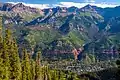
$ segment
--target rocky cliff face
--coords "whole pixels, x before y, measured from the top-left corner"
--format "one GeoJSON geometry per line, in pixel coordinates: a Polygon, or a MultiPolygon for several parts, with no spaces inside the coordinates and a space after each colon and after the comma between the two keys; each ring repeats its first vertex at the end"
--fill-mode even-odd
{"type": "Polygon", "coordinates": [[[23,5],[22,3],[17,3],[19,4],[14,5],[10,10],[14,12],[20,13],[24,12],[31,13],[36,13],[43,14],[42,11],[42,10],[36,8],[32,8],[28,6],[23,5]]]}
{"type": "Polygon", "coordinates": [[[1,2],[0,7],[0,15],[3,16],[1,15],[8,16],[6,17],[12,18],[13,22],[17,22],[14,20],[14,16],[15,18],[18,14],[22,19],[23,17],[23,21],[21,21],[25,23],[27,21],[31,21],[33,19],[44,15],[44,12],[40,9],[34,8],[27,6],[25,6],[25,5],[21,3],[15,4],[8,3],[4,3],[2,4],[1,2]]]}
{"type": "Polygon", "coordinates": [[[13,5],[15,4],[8,3],[4,3],[2,4],[1,2],[0,7],[1,7],[1,11],[12,11],[16,13],[20,13],[18,12],[23,13],[21,12],[33,13],[42,13],[43,15],[42,10],[35,8],[34,8],[27,6],[23,5],[25,4],[20,3],[13,5]]]}
{"type": "Polygon", "coordinates": [[[10,11],[13,6],[13,4],[7,3],[3,3],[5,4],[1,4],[1,11],[10,11]]]}

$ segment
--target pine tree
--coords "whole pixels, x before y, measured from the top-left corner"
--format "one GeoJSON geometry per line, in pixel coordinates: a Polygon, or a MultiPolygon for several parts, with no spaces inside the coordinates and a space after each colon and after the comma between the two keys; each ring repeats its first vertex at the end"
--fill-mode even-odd
{"type": "Polygon", "coordinates": [[[6,79],[4,80],[9,80],[10,76],[10,64],[9,55],[9,51],[11,43],[10,44],[11,36],[10,30],[7,29],[5,32],[5,37],[3,39],[3,49],[1,57],[3,58],[4,74],[3,75],[4,79],[2,80],[6,79]]]}
{"type": "Polygon", "coordinates": [[[18,51],[18,50],[15,40],[11,40],[11,43],[9,53],[10,57],[9,55],[10,67],[10,79],[15,80],[21,80],[21,65],[19,56],[18,51]]]}
{"type": "Polygon", "coordinates": [[[35,80],[35,61],[33,60],[31,60],[31,68],[32,80],[35,80]]]}
{"type": "Polygon", "coordinates": [[[52,80],[51,77],[51,72],[50,74],[51,71],[48,67],[47,65],[47,76],[48,80],[52,80]]]}
{"type": "Polygon", "coordinates": [[[48,67],[49,66],[46,66],[44,72],[44,76],[45,80],[52,80],[51,77],[50,71],[48,67]]]}
{"type": "Polygon", "coordinates": [[[3,70],[3,60],[1,56],[2,54],[2,46],[3,48],[2,41],[2,24],[1,26],[2,22],[2,17],[0,17],[0,80],[1,80],[3,75],[2,75],[4,71],[3,70]]]}
{"type": "Polygon", "coordinates": [[[43,71],[43,80],[53,80],[51,78],[50,71],[48,67],[49,66],[44,66],[43,71]]]}
{"type": "Polygon", "coordinates": [[[30,63],[30,59],[29,58],[26,50],[24,48],[23,52],[22,63],[22,80],[32,80],[31,67],[30,63]]]}
{"type": "MultiPolygon", "coordinates": [[[[7,65],[9,65],[9,63],[8,63],[8,57],[5,57],[3,58],[3,54],[2,51],[3,49],[0,47],[0,80],[9,80],[9,67],[7,65]],[[5,61],[6,60],[6,61],[5,61]]],[[[1,46],[1,45],[0,45],[1,46]]],[[[6,56],[6,55],[5,55],[6,56]]]]}
{"type": "Polygon", "coordinates": [[[35,67],[35,80],[40,80],[41,76],[41,75],[40,62],[40,54],[42,53],[38,52],[36,56],[35,62],[36,60],[35,67]]]}
{"type": "Polygon", "coordinates": [[[7,50],[7,46],[6,48],[7,44],[6,46],[5,41],[3,41],[2,30],[2,17],[0,17],[0,80],[9,80],[9,57],[7,53],[6,55],[7,51],[4,50],[7,50]]]}

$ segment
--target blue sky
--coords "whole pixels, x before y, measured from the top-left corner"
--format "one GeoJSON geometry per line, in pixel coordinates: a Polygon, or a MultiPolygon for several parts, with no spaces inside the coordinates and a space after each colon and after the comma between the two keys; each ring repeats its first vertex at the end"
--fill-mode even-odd
{"type": "Polygon", "coordinates": [[[22,2],[34,4],[53,4],[61,2],[80,2],[78,3],[83,2],[94,2],[99,3],[103,2],[110,3],[116,3],[116,4],[120,3],[120,0],[2,0],[2,2],[22,2]]]}
{"type": "Polygon", "coordinates": [[[83,7],[88,4],[89,4],[100,7],[104,8],[107,7],[115,7],[119,5],[120,5],[120,0],[3,0],[1,1],[5,3],[6,2],[10,2],[14,4],[16,4],[20,2],[22,2],[24,5],[34,7],[43,9],[46,8],[54,7],[58,6],[63,7],[69,7],[74,6],[79,8],[83,7]]]}

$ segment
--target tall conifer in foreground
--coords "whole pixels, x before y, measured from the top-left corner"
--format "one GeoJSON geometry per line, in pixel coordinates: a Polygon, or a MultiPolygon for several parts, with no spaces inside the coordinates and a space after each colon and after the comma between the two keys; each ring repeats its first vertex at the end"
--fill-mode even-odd
{"type": "Polygon", "coordinates": [[[41,75],[40,62],[40,54],[42,53],[38,52],[36,56],[35,63],[35,80],[39,80],[43,77],[40,77],[43,75],[41,75]]]}
{"type": "MultiPolygon", "coordinates": [[[[1,58],[1,61],[0,62],[2,62],[1,67],[2,65],[2,70],[5,72],[2,73],[1,71],[2,75],[3,76],[0,75],[2,79],[3,80],[9,80],[10,74],[10,69],[9,56],[9,52],[10,38],[11,35],[8,30],[6,30],[4,39],[2,36],[2,26],[1,28],[1,56],[0,54],[1,58]]],[[[1,23],[2,25],[2,22],[1,23]]]]}
{"type": "Polygon", "coordinates": [[[31,70],[32,80],[35,80],[35,61],[31,59],[31,70]]]}
{"type": "Polygon", "coordinates": [[[21,65],[19,56],[18,51],[18,50],[15,40],[11,40],[11,43],[9,52],[10,58],[9,56],[10,64],[10,79],[15,80],[21,80],[21,65]]]}
{"type": "Polygon", "coordinates": [[[32,80],[31,67],[30,63],[30,59],[29,58],[26,50],[24,48],[23,52],[22,63],[22,80],[32,80]]]}
{"type": "Polygon", "coordinates": [[[0,17],[0,80],[8,80],[9,78],[8,77],[8,73],[7,72],[8,68],[5,66],[3,62],[4,58],[2,57],[3,55],[3,42],[2,29],[2,17],[0,17]],[[7,74],[6,75],[6,73],[7,73],[7,74]]]}

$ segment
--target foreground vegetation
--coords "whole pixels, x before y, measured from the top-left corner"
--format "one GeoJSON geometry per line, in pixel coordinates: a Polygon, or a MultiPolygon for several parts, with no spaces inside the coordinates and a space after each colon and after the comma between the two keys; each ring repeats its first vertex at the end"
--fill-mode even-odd
{"type": "MultiPolygon", "coordinates": [[[[12,34],[10,30],[8,29],[5,30],[5,35],[3,38],[2,33],[2,29],[1,27],[0,46],[0,80],[108,80],[114,78],[115,80],[119,80],[119,69],[111,69],[105,70],[98,72],[94,72],[90,73],[86,72],[85,74],[78,75],[70,71],[64,70],[59,70],[55,68],[54,69],[50,69],[49,66],[45,66],[41,64],[40,55],[42,53],[38,52],[35,59],[32,59],[31,53],[30,55],[25,49],[22,49],[22,56],[19,56],[18,49],[15,39],[12,36],[12,34]],[[109,79],[105,79],[108,78],[109,75],[109,79]],[[110,76],[111,75],[113,76],[110,76]]],[[[119,65],[119,61],[117,61],[118,66],[119,65]]]]}
{"type": "MultiPolygon", "coordinates": [[[[28,53],[26,49],[23,48],[22,50],[22,54],[20,57],[18,51],[18,47],[16,43],[16,40],[12,37],[12,33],[10,29],[6,29],[5,32],[3,32],[2,27],[0,27],[0,80],[85,80],[81,78],[76,74],[69,71],[65,71],[57,70],[56,69],[50,70],[48,66],[41,65],[40,60],[40,54],[42,53],[38,52],[35,59],[32,59],[32,55],[28,53]],[[4,35],[2,34],[4,33],[4,35]]],[[[88,78],[84,79],[87,80],[87,79],[88,78]]]]}

